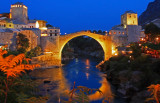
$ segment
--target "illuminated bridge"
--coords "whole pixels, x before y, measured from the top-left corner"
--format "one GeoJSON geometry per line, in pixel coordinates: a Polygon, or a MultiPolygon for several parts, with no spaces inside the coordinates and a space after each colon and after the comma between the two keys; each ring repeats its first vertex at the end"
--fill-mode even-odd
{"type": "Polygon", "coordinates": [[[63,49],[67,42],[68,43],[71,39],[81,36],[87,36],[92,38],[98,42],[102,47],[104,52],[104,60],[108,60],[112,55],[112,41],[110,36],[98,34],[93,33],[89,32],[81,31],[82,32],[78,32],[65,35],[58,36],[55,38],[50,38],[44,37],[42,41],[42,45],[41,45],[43,50],[45,51],[45,55],[43,55],[33,59],[33,61],[40,61],[44,63],[49,63],[49,60],[51,64],[55,65],[59,65],[61,64],[62,52],[63,49]]]}

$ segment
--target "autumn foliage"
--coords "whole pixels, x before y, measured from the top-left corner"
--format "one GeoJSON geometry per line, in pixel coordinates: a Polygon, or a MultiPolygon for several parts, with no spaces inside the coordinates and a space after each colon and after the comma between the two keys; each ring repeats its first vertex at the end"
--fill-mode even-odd
{"type": "Polygon", "coordinates": [[[17,56],[13,55],[9,55],[9,56],[4,58],[3,55],[8,53],[7,52],[7,51],[0,49],[0,70],[4,72],[7,76],[7,78],[12,77],[19,77],[17,76],[21,75],[22,72],[25,73],[25,70],[33,70],[34,68],[40,66],[38,65],[30,65],[29,63],[30,59],[24,57],[26,56],[24,54],[20,54],[17,56]],[[25,64],[22,62],[26,61],[27,63],[25,64]]]}
{"type": "Polygon", "coordinates": [[[157,102],[155,103],[159,103],[160,99],[160,84],[156,84],[158,85],[151,85],[148,87],[148,91],[152,93],[151,94],[152,97],[147,99],[148,101],[151,100],[155,100],[157,102]]]}
{"type": "Polygon", "coordinates": [[[7,103],[7,96],[10,89],[10,86],[14,85],[12,83],[14,82],[15,78],[20,77],[18,76],[22,75],[22,73],[26,73],[26,70],[32,70],[36,67],[39,67],[39,65],[30,65],[29,63],[30,59],[26,58],[25,55],[26,54],[20,54],[16,56],[14,55],[10,55],[6,57],[4,57],[4,53],[5,54],[9,53],[5,50],[2,50],[2,48],[0,48],[0,72],[3,72],[6,76],[6,80],[4,77],[3,81],[0,81],[0,83],[4,83],[5,84],[5,88],[2,89],[0,88],[3,93],[5,94],[5,98],[4,103],[7,103]]]}

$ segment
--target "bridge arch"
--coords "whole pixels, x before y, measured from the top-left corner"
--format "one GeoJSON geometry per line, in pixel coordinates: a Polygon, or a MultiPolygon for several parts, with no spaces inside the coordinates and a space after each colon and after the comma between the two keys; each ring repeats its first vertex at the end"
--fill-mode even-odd
{"type": "Polygon", "coordinates": [[[62,56],[61,58],[62,54],[62,51],[65,45],[71,40],[77,37],[82,36],[87,36],[94,39],[95,40],[100,44],[103,49],[104,53],[104,60],[108,60],[112,55],[112,43],[111,38],[105,35],[103,35],[87,32],[76,32],[78,33],[74,33],[60,36],[59,39],[59,52],[58,50],[59,54],[59,60],[61,60],[62,56]]]}

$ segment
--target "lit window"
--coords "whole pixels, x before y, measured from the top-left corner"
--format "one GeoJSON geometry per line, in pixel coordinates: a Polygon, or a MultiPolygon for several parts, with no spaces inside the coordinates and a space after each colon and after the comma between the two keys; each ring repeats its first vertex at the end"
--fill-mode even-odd
{"type": "Polygon", "coordinates": [[[118,33],[121,34],[121,32],[118,33]]]}
{"type": "Polygon", "coordinates": [[[113,33],[116,34],[116,32],[113,33]]]}

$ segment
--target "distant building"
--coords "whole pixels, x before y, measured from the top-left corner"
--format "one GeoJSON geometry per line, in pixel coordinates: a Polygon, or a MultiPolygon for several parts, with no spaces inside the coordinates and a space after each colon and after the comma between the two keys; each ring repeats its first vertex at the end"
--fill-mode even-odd
{"type": "Polygon", "coordinates": [[[46,41],[50,39],[50,37],[55,38],[59,36],[60,34],[60,28],[56,27],[48,27],[47,29],[46,24],[47,22],[44,20],[29,20],[28,17],[28,7],[26,6],[21,2],[17,2],[17,3],[11,5],[10,12],[11,13],[6,13],[0,14],[0,44],[5,45],[9,45],[9,49],[14,50],[16,50],[16,36],[20,33],[24,34],[29,40],[30,46],[28,50],[30,50],[36,47],[37,46],[41,45],[44,40],[43,39],[44,35],[46,37],[45,39],[46,41]]]}
{"type": "Polygon", "coordinates": [[[112,40],[115,44],[116,46],[120,46],[128,44],[127,43],[127,36],[128,38],[127,34],[126,29],[121,26],[122,25],[116,25],[118,26],[114,26],[109,32],[110,37],[111,35],[112,40]]]}
{"type": "Polygon", "coordinates": [[[113,28],[109,31],[109,35],[112,36],[112,39],[117,47],[118,46],[126,45],[132,42],[136,42],[140,41],[141,38],[144,37],[144,31],[142,31],[142,27],[140,26],[138,26],[138,17],[137,13],[134,12],[130,10],[131,11],[127,11],[122,15],[121,16],[121,25],[119,25],[112,27],[113,28]]]}
{"type": "Polygon", "coordinates": [[[127,25],[138,25],[138,17],[137,13],[134,12],[130,10],[131,11],[127,11],[122,15],[121,16],[121,24],[125,27],[123,28],[127,28],[127,25]]]}
{"type": "Polygon", "coordinates": [[[40,46],[40,42],[41,30],[36,28],[24,28],[19,32],[25,35],[29,40],[29,46],[28,50],[34,49],[35,47],[40,46]]]}
{"type": "MultiPolygon", "coordinates": [[[[8,13],[0,14],[0,28],[12,28],[16,29],[29,28],[38,28],[40,29],[42,34],[40,35],[45,36],[50,36],[48,30],[47,26],[46,28],[46,23],[48,23],[44,20],[29,20],[28,17],[28,7],[26,6],[21,2],[17,2],[17,3],[11,5],[10,13],[8,13]]],[[[53,31],[54,30],[56,29],[57,33],[55,33],[55,35],[59,35],[60,33],[60,28],[56,27],[53,27],[53,31]]]]}
{"type": "Polygon", "coordinates": [[[13,20],[15,20],[25,24],[28,24],[28,10],[27,6],[25,6],[22,2],[18,2],[16,3],[12,5],[11,4],[10,14],[11,16],[9,17],[13,20]]]}
{"type": "Polygon", "coordinates": [[[17,33],[20,31],[16,29],[0,29],[0,44],[3,45],[8,45],[8,49],[12,50],[16,50],[16,39],[17,33]]]}

